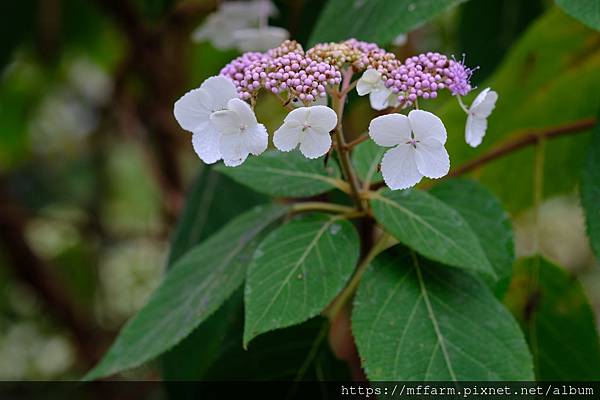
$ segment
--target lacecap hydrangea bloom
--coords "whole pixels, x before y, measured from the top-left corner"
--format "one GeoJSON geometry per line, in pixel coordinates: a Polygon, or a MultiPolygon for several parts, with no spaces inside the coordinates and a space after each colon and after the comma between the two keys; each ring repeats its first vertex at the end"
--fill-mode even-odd
{"type": "Polygon", "coordinates": [[[339,43],[321,43],[305,51],[299,43],[289,40],[262,52],[246,52],[223,67],[218,76],[209,78],[198,88],[187,93],[175,103],[174,115],[183,128],[193,133],[192,140],[195,151],[204,162],[213,163],[222,159],[227,167],[239,166],[251,155],[258,156],[268,148],[269,133],[257,120],[253,108],[261,91],[276,96],[289,113],[271,138],[274,147],[286,153],[297,148],[306,157],[312,159],[327,155],[333,148],[351,150],[344,140],[340,120],[349,91],[355,87],[359,96],[368,95],[371,107],[383,114],[371,121],[368,132],[360,141],[370,137],[379,146],[389,147],[381,161],[381,171],[385,182],[392,190],[413,187],[425,177],[436,179],[446,175],[450,167],[450,158],[444,146],[447,138],[446,128],[439,117],[419,108],[419,99],[428,100],[436,99],[440,90],[449,90],[467,114],[465,141],[474,147],[480,144],[485,133],[488,118],[495,105],[498,95],[488,88],[480,93],[468,109],[461,99],[472,91],[470,79],[475,69],[467,67],[464,62],[435,52],[416,55],[401,61],[393,54],[372,43],[350,39],[339,43]],[[332,132],[342,136],[332,140],[332,132]]]}

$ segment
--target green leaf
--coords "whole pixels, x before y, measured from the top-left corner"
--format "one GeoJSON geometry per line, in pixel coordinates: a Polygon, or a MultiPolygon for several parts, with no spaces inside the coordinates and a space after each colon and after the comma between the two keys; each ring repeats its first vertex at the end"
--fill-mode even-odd
{"type": "Polygon", "coordinates": [[[353,225],[340,217],[323,214],[313,214],[304,218],[293,220],[270,233],[257,249],[252,263],[249,268],[245,289],[245,302],[246,318],[244,330],[244,345],[261,333],[296,324],[316,315],[326,307],[344,286],[352,274],[358,258],[360,247],[358,235],[353,225]]]}
{"type": "Polygon", "coordinates": [[[537,379],[543,380],[592,381],[600,381],[600,358],[599,339],[594,320],[594,314],[579,282],[566,271],[540,258],[531,258],[520,261],[515,267],[515,275],[505,301],[520,322],[528,339],[536,366],[537,379]]]}
{"type": "Polygon", "coordinates": [[[182,255],[192,247],[216,232],[233,217],[256,205],[267,202],[267,197],[250,190],[227,177],[217,172],[213,168],[205,167],[199,173],[186,197],[186,205],[179,219],[177,227],[171,241],[171,247],[167,264],[168,268],[182,255]]]}
{"type": "Polygon", "coordinates": [[[405,33],[421,25],[437,16],[447,9],[459,4],[465,0],[369,0],[365,1],[329,0],[319,18],[309,41],[310,45],[320,42],[339,41],[354,37],[361,40],[375,42],[382,45],[387,44],[400,34],[405,33]]]}
{"type": "Polygon", "coordinates": [[[220,309],[196,329],[193,334],[203,333],[203,341],[190,342],[179,351],[188,350],[188,357],[180,357],[179,371],[172,367],[169,374],[162,374],[171,398],[198,398],[198,392],[194,396],[181,397],[189,390],[196,392],[198,385],[169,385],[168,381],[178,381],[285,380],[289,381],[296,380],[350,380],[347,364],[335,358],[329,348],[326,338],[329,323],[321,317],[315,318],[299,325],[264,334],[254,339],[250,348],[246,350],[242,347],[244,318],[243,301],[243,294],[241,290],[235,293],[220,309]],[[197,347],[201,347],[204,351],[200,355],[197,347]]]}
{"type": "Polygon", "coordinates": [[[407,252],[396,247],[377,257],[369,267],[362,279],[355,299],[352,320],[352,328],[365,372],[370,380],[404,381],[453,380],[531,380],[533,376],[532,360],[525,341],[517,323],[506,309],[494,297],[487,287],[478,280],[461,271],[447,268],[416,257],[411,258],[407,252]]]}
{"type": "MultiPolygon", "coordinates": [[[[566,15],[557,8],[553,8],[533,24],[513,47],[497,71],[480,88],[490,87],[499,93],[499,98],[496,107],[488,120],[488,129],[482,144],[476,150],[466,145],[464,139],[466,115],[456,104],[456,99],[452,98],[438,110],[434,111],[444,122],[448,133],[447,149],[452,159],[452,169],[496,147],[520,138],[532,131],[566,124],[596,116],[600,107],[600,80],[597,75],[600,68],[600,45],[599,34],[566,15]]],[[[507,211],[514,215],[528,208],[533,204],[533,192],[534,148],[530,146],[486,164],[476,172],[478,180],[498,196],[507,211]]],[[[544,183],[544,198],[573,191],[577,185],[590,138],[586,133],[549,139],[545,144],[544,183]]],[[[479,90],[464,100],[469,105],[479,90]]]]}
{"type": "Polygon", "coordinates": [[[581,201],[585,212],[586,220],[587,232],[591,242],[591,246],[597,257],[600,259],[600,123],[596,125],[593,137],[593,141],[588,152],[583,171],[581,186],[581,201]]]}
{"type": "Polygon", "coordinates": [[[203,322],[188,336],[162,356],[161,378],[165,381],[194,381],[202,379],[214,365],[221,356],[229,333],[239,317],[243,294],[238,290],[215,312],[203,322]]]}
{"type": "Polygon", "coordinates": [[[243,313],[239,313],[239,323],[234,324],[222,346],[222,354],[207,372],[203,379],[212,381],[251,380],[313,380],[341,380],[350,379],[347,366],[331,353],[326,338],[328,323],[324,318],[317,317],[298,325],[273,332],[269,332],[254,339],[249,349],[244,350],[242,346],[242,333],[243,313]]]}
{"type": "Polygon", "coordinates": [[[455,210],[433,196],[425,192],[415,190],[391,191],[387,189],[372,196],[371,203],[375,219],[398,240],[426,257],[454,267],[467,269],[474,272],[487,274],[495,280],[497,276],[481,246],[479,241],[465,219],[455,210]]]}
{"type": "Polygon", "coordinates": [[[330,161],[326,168],[322,159],[312,160],[305,159],[297,150],[287,153],[275,151],[268,151],[257,157],[250,157],[241,166],[232,168],[223,166],[216,167],[218,170],[238,182],[249,187],[258,192],[274,196],[287,197],[308,197],[329,191],[339,187],[344,183],[337,179],[340,175],[339,169],[335,163],[330,161]]]}
{"type": "Polygon", "coordinates": [[[472,230],[477,236],[482,247],[496,275],[495,280],[486,275],[481,276],[495,291],[502,292],[509,283],[515,256],[512,230],[512,226],[508,215],[502,208],[500,203],[490,191],[475,181],[463,179],[456,179],[447,181],[435,186],[429,193],[436,197],[457,211],[465,219],[472,230]]]}
{"type": "Polygon", "coordinates": [[[127,323],[110,349],[98,366],[88,373],[84,379],[91,380],[137,366],[157,356],[179,342],[208,317],[242,284],[248,263],[264,231],[275,221],[286,213],[287,207],[274,205],[256,207],[233,220],[212,237],[195,247],[178,260],[145,306],[127,323]]]}
{"type": "Polygon", "coordinates": [[[362,182],[369,184],[382,181],[383,178],[380,171],[378,171],[378,166],[384,153],[388,149],[377,145],[374,141],[368,140],[359,145],[353,150],[352,157],[353,164],[355,167],[356,172],[362,182]]]}
{"type": "Polygon", "coordinates": [[[596,0],[556,0],[556,4],[568,14],[583,23],[592,28],[600,31],[600,3],[596,0]]]}
{"type": "MultiPolygon", "coordinates": [[[[217,231],[233,217],[256,205],[266,202],[267,197],[253,191],[208,167],[203,167],[198,175],[186,197],[186,205],[179,219],[176,231],[173,235],[167,268],[171,268],[174,262],[191,248],[217,231]]],[[[221,351],[221,343],[226,332],[230,327],[229,321],[233,311],[237,311],[237,307],[232,306],[232,300],[228,300],[221,308],[198,327],[192,333],[164,355],[161,359],[161,375],[164,380],[184,380],[188,381],[200,379],[221,351]]],[[[242,296],[238,298],[241,305],[242,296]]]]}

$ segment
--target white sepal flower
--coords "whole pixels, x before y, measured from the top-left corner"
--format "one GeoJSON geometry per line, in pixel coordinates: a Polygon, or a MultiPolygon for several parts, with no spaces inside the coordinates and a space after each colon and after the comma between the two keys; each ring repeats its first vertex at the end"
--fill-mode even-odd
{"type": "Polygon", "coordinates": [[[472,147],[476,147],[481,143],[487,128],[487,120],[494,108],[499,95],[494,91],[490,90],[490,88],[486,88],[477,96],[468,110],[468,114],[465,131],[465,141],[472,147]]]}
{"type": "Polygon", "coordinates": [[[264,52],[272,48],[276,47],[289,38],[289,32],[283,28],[272,26],[265,26],[267,27],[252,28],[236,30],[233,34],[233,37],[237,48],[244,52],[264,52]]]}
{"type": "Polygon", "coordinates": [[[277,14],[277,10],[271,1],[267,0],[255,0],[251,1],[231,1],[223,2],[219,7],[217,11],[209,15],[205,20],[192,34],[193,41],[210,41],[216,49],[224,50],[236,47],[236,41],[234,34],[236,31],[254,27],[268,20],[269,17],[277,14]]]}
{"type": "Polygon", "coordinates": [[[258,123],[255,114],[249,105],[245,102],[237,98],[229,100],[226,110],[214,112],[209,118],[221,134],[219,142],[219,150],[226,166],[237,166],[241,164],[245,161],[249,154],[258,155],[266,150],[268,143],[268,135],[264,125],[258,123]]]}
{"type": "Polygon", "coordinates": [[[396,107],[399,103],[398,96],[385,86],[382,78],[382,74],[374,69],[367,69],[359,79],[357,83],[356,89],[359,96],[363,96],[369,94],[370,103],[372,108],[376,110],[382,110],[389,107],[396,107]]]}
{"type": "Polygon", "coordinates": [[[412,110],[407,116],[400,114],[390,114],[378,117],[372,120],[369,126],[369,135],[378,145],[386,147],[394,147],[384,154],[381,164],[381,171],[386,185],[392,190],[409,188],[420,182],[423,176],[436,179],[444,176],[449,172],[450,163],[448,154],[444,146],[447,136],[445,128],[441,120],[432,113],[420,110],[412,110]]]}
{"type": "Polygon", "coordinates": [[[176,119],[182,128],[193,133],[192,140],[194,149],[200,158],[207,164],[211,164],[221,159],[221,154],[219,150],[219,146],[220,134],[210,119],[210,115],[214,112],[226,109],[229,100],[238,97],[237,91],[233,83],[227,78],[219,76],[209,78],[203,82],[201,86],[188,92],[175,102],[174,109],[174,114],[176,119]]]}
{"type": "Polygon", "coordinates": [[[331,108],[320,105],[308,107],[302,107],[292,110],[286,117],[282,126],[274,133],[273,140],[275,147],[285,152],[295,149],[299,144],[301,153],[306,157],[310,159],[318,158],[328,152],[332,143],[331,137],[329,132],[334,129],[337,123],[337,115],[331,108]]]}

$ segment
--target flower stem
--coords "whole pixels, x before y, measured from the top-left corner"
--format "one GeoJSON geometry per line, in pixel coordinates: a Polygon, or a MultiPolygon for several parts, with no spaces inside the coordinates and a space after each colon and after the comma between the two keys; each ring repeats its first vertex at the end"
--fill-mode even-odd
{"type": "Polygon", "coordinates": [[[361,143],[369,139],[369,135],[367,134],[362,134],[362,135],[355,139],[345,144],[347,149],[351,149],[361,143]]]}
{"type": "Polygon", "coordinates": [[[357,268],[355,273],[352,279],[346,287],[334,301],[327,311],[326,313],[330,320],[334,320],[349,301],[356,290],[366,269],[374,258],[384,250],[397,243],[397,241],[390,236],[386,231],[379,238],[363,259],[357,268]]]}
{"type": "Polygon", "coordinates": [[[300,202],[292,205],[291,211],[296,213],[300,212],[313,211],[326,211],[330,212],[343,214],[347,214],[351,215],[357,211],[355,208],[338,204],[333,203],[319,202],[300,202]]]}
{"type": "Polygon", "coordinates": [[[359,184],[358,180],[351,163],[349,150],[345,141],[342,122],[347,92],[352,76],[352,72],[350,68],[344,74],[342,85],[342,90],[336,95],[332,95],[332,105],[337,115],[337,124],[335,129],[336,139],[338,144],[337,149],[341,165],[344,175],[350,186],[351,195],[360,211],[364,210],[363,202],[360,195],[359,184]]]}

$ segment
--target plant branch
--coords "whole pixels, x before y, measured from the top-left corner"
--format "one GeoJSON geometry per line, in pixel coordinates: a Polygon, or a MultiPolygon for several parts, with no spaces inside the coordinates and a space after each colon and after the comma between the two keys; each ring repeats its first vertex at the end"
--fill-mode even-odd
{"type": "Polygon", "coordinates": [[[370,137],[367,133],[363,134],[357,138],[345,144],[346,149],[351,149],[369,139],[370,137]]]}
{"type": "Polygon", "coordinates": [[[397,242],[397,241],[390,236],[386,231],[379,238],[375,244],[374,244],[358,266],[352,279],[346,287],[334,301],[326,312],[326,313],[330,320],[334,320],[350,299],[356,290],[366,269],[374,258],[383,251],[397,242]]]}
{"type": "Polygon", "coordinates": [[[350,214],[357,211],[352,207],[340,205],[339,204],[322,202],[300,202],[292,205],[291,209],[294,213],[310,211],[325,211],[344,214],[350,214]]]}
{"type": "Polygon", "coordinates": [[[350,154],[347,148],[343,131],[343,125],[342,121],[346,98],[345,92],[349,85],[352,77],[352,71],[348,70],[344,75],[342,83],[342,92],[332,95],[332,104],[337,116],[337,124],[335,129],[336,139],[338,144],[337,149],[340,160],[340,162],[344,175],[350,186],[351,195],[360,211],[364,209],[363,203],[360,195],[359,184],[358,180],[351,163],[350,154]]]}
{"type": "MultiPolygon", "coordinates": [[[[451,171],[446,177],[457,177],[473,171],[482,167],[488,163],[531,145],[535,144],[542,140],[575,134],[582,133],[596,125],[597,121],[595,118],[588,118],[564,125],[549,128],[542,130],[535,130],[520,136],[516,139],[500,145],[492,149],[480,156],[466,163],[451,171]]],[[[384,182],[378,182],[370,186],[372,190],[376,190],[384,186],[384,182]]]]}
{"type": "Polygon", "coordinates": [[[565,125],[561,125],[543,130],[536,130],[520,136],[516,139],[494,148],[480,156],[460,166],[448,174],[449,177],[459,176],[477,169],[490,162],[523,148],[537,143],[543,139],[548,139],[582,132],[593,127],[597,122],[595,118],[588,118],[565,125]]]}

